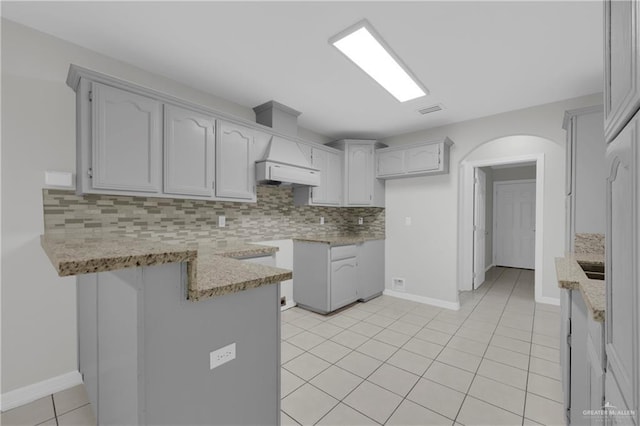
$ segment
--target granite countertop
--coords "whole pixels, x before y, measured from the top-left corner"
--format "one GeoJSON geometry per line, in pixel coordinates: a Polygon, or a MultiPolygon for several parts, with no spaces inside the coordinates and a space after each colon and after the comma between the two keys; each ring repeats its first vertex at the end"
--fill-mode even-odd
{"type": "Polygon", "coordinates": [[[219,244],[215,242],[194,244],[160,242],[142,239],[105,234],[88,236],[72,235],[41,236],[41,244],[59,275],[66,276],[115,270],[130,267],[148,266],[178,262],[187,262],[188,286],[188,300],[196,301],[292,279],[292,271],[242,261],[235,258],[262,256],[275,253],[278,248],[253,244],[219,244]]]}
{"type": "Polygon", "coordinates": [[[295,241],[321,243],[328,244],[331,246],[336,246],[356,244],[361,243],[366,241],[379,240],[383,240],[386,238],[383,236],[369,235],[350,235],[338,236],[316,235],[300,237],[292,239],[295,241]]]}
{"type": "Polygon", "coordinates": [[[583,297],[586,305],[590,311],[594,320],[600,322],[604,322],[606,301],[605,292],[605,282],[602,280],[597,280],[589,279],[578,263],[600,266],[604,266],[604,254],[582,253],[570,253],[561,258],[556,258],[556,270],[559,288],[573,290],[579,290],[583,297]]]}

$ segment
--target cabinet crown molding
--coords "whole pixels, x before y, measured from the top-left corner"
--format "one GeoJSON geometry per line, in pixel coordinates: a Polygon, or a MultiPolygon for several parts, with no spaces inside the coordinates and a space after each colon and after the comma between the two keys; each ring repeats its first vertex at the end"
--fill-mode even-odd
{"type": "Polygon", "coordinates": [[[570,120],[575,117],[581,115],[600,112],[604,112],[604,107],[601,103],[600,105],[596,105],[592,106],[575,109],[565,111],[562,128],[565,130],[568,130],[570,120]]]}

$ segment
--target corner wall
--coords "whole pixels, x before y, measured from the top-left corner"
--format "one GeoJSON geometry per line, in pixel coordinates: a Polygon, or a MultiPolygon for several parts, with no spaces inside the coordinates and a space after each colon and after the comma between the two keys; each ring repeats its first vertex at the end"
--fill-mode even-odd
{"type": "MultiPolygon", "coordinates": [[[[391,279],[397,277],[406,278],[406,292],[413,296],[440,300],[445,305],[458,302],[457,273],[459,193],[459,164],[473,150],[487,142],[504,136],[521,135],[533,135],[549,139],[559,146],[545,161],[549,164],[562,169],[556,174],[564,176],[564,150],[566,134],[562,127],[564,110],[599,104],[603,101],[601,93],[505,113],[483,118],[388,138],[380,141],[390,146],[421,142],[448,136],[455,143],[451,150],[450,171],[449,175],[388,180],[386,186],[386,288],[391,290],[391,279]],[[412,217],[410,226],[405,225],[405,217],[412,217]]],[[[564,236],[564,200],[545,201],[545,233],[564,236]]],[[[543,277],[543,294],[552,299],[557,298],[557,285],[552,276],[543,277]]],[[[550,247],[554,253],[564,253],[563,243],[559,242],[550,247]]],[[[557,186],[564,186],[564,179],[552,183],[557,186]]]]}

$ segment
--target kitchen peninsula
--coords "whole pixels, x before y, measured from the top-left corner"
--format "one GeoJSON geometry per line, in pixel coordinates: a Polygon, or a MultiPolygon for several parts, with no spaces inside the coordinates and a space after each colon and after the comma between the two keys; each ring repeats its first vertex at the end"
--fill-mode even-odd
{"type": "Polygon", "coordinates": [[[79,368],[99,424],[251,424],[279,424],[279,390],[280,332],[279,285],[270,285],[292,278],[291,271],[249,262],[253,258],[272,256],[277,248],[247,244],[226,245],[185,243],[164,243],[125,236],[94,234],[80,236],[58,235],[42,235],[41,244],[60,276],[77,275],[79,355],[79,368]]]}

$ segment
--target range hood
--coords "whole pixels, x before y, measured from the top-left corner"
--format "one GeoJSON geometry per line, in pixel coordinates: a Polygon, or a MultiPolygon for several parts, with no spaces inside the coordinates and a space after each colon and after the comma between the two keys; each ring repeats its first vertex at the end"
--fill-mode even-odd
{"type": "Polygon", "coordinates": [[[295,185],[316,186],[320,186],[320,171],[312,167],[296,143],[277,136],[272,136],[264,158],[256,163],[256,180],[260,183],[276,185],[284,184],[295,185]]]}

